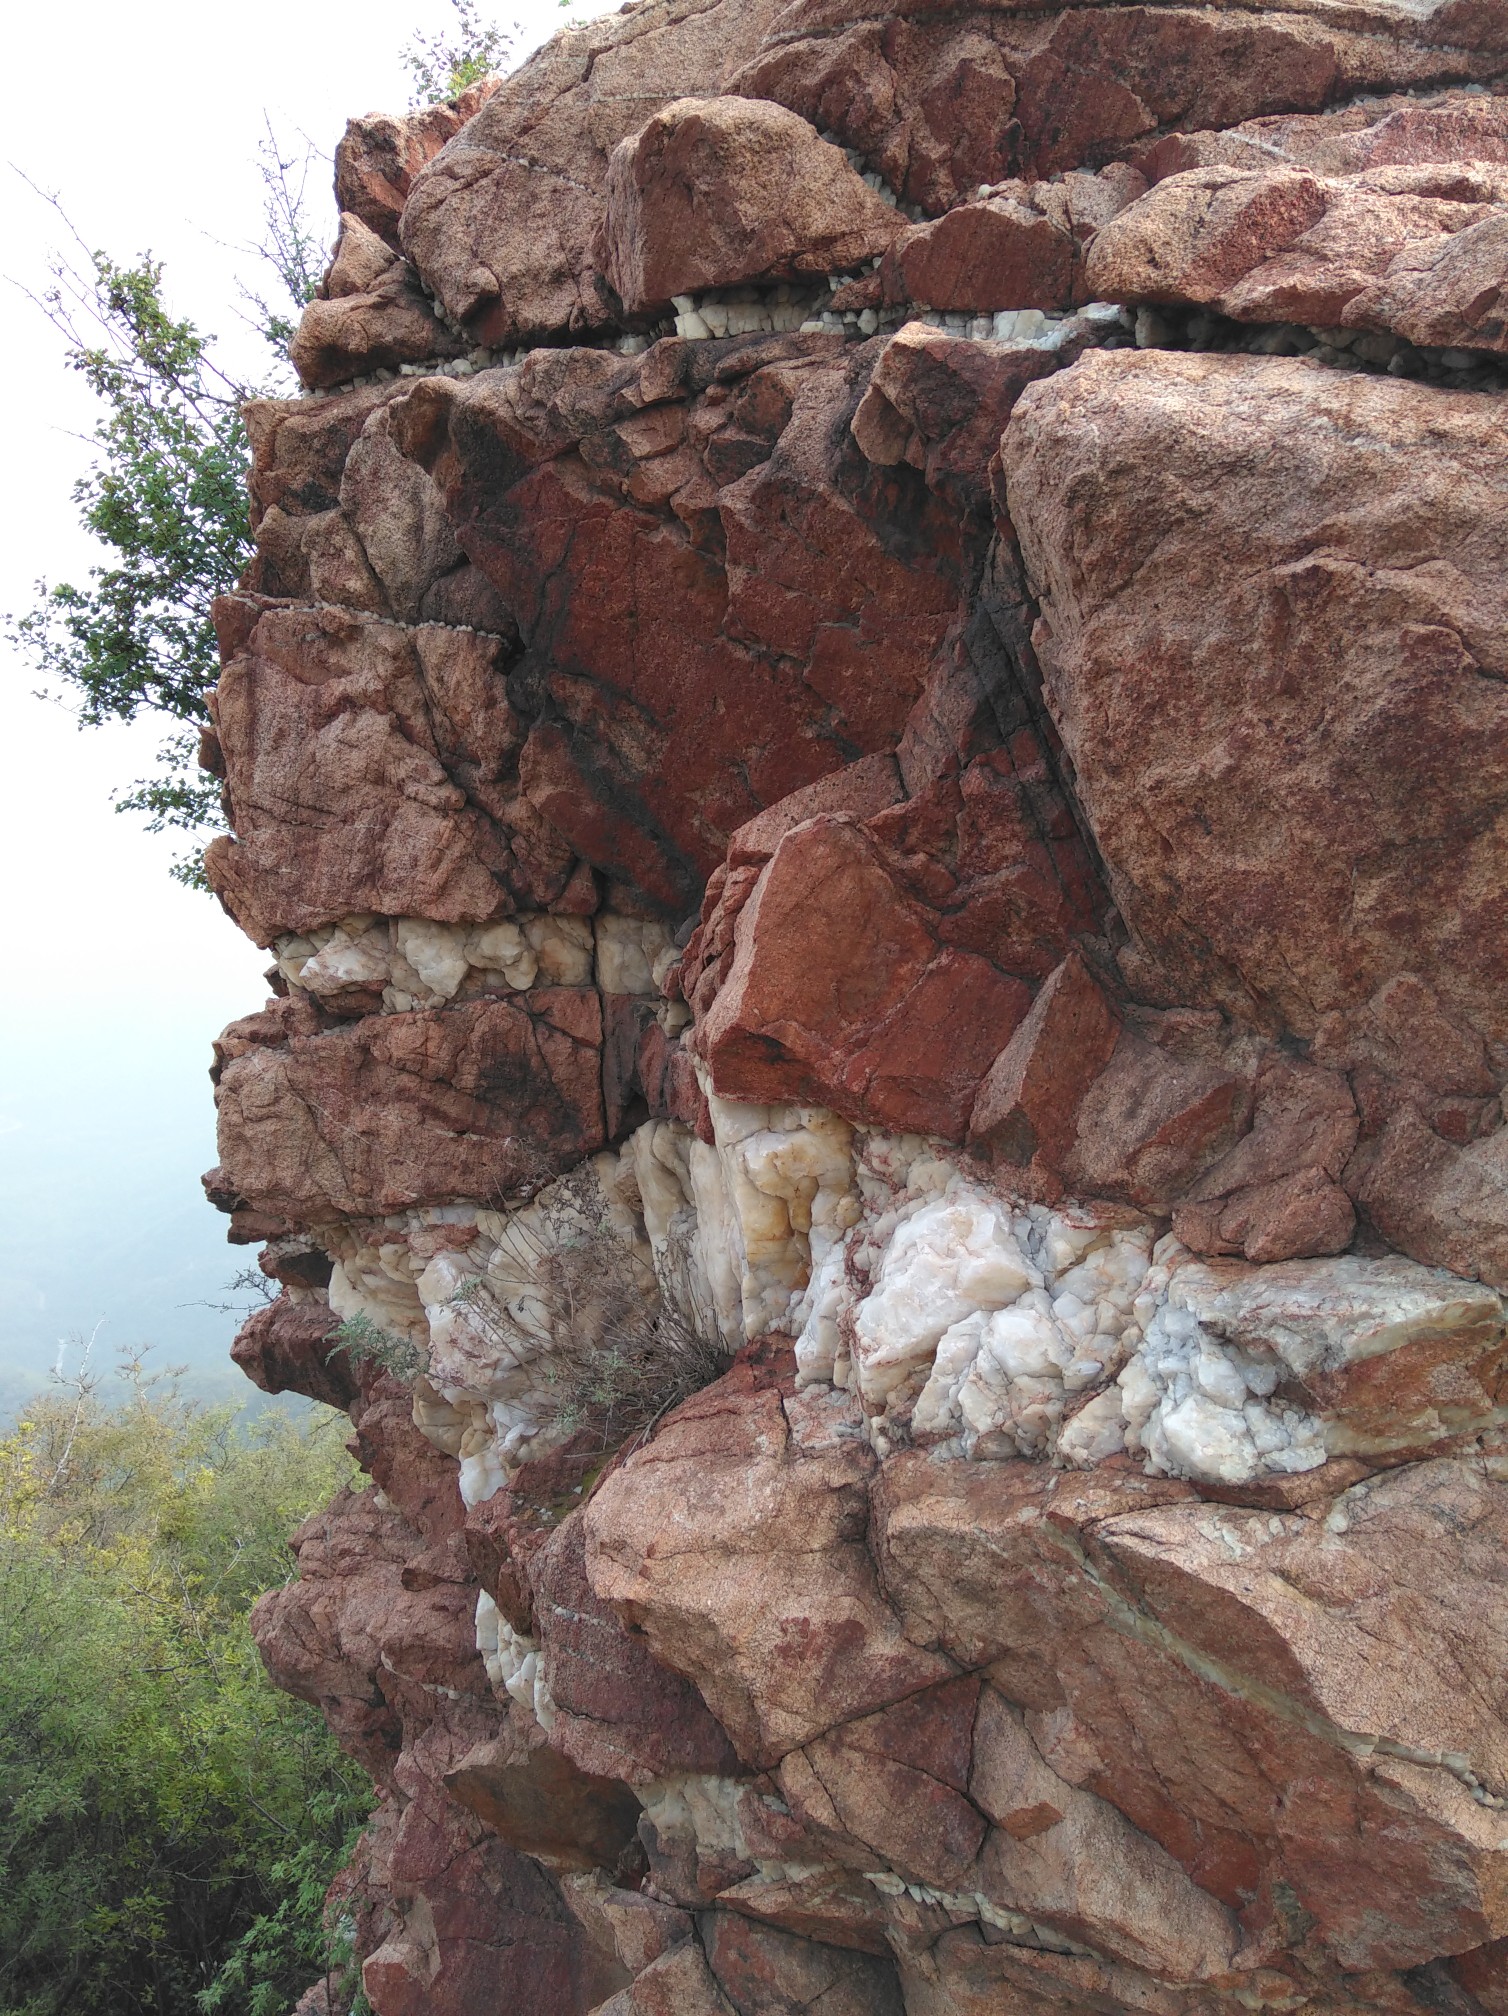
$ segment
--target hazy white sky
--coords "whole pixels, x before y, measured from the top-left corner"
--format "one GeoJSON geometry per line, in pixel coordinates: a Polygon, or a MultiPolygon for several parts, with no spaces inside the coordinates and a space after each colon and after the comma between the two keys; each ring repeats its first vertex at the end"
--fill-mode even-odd
{"type": "MultiPolygon", "coordinates": [[[[149,770],[159,731],[151,724],[83,731],[32,695],[33,674],[0,643],[0,859],[4,864],[0,973],[0,1412],[50,1364],[60,1339],[103,1322],[100,1350],[156,1339],[173,1358],[207,1368],[221,1363],[235,1319],[203,1306],[249,1257],[223,1245],[223,1222],[203,1204],[196,1177],[213,1161],[213,1115],[205,1072],[211,1038],[227,1019],[261,1005],[264,960],[208,900],[168,880],[173,843],[110,809],[110,789],[149,770]]],[[[411,86],[400,53],[413,34],[451,27],[449,0],[366,0],[360,10],[326,0],[263,0],[255,10],[204,5],[202,0],[81,0],[61,17],[42,7],[19,9],[7,32],[6,235],[0,270],[10,282],[41,289],[59,221],[11,169],[60,197],[84,240],[124,260],[148,249],[166,261],[169,300],[224,339],[230,363],[260,371],[266,351],[237,320],[236,278],[261,218],[255,154],[265,119],[330,151],[350,114],[405,107],[411,86]]],[[[88,391],[63,368],[61,341],[14,285],[5,287],[0,323],[8,401],[0,498],[0,611],[24,611],[38,578],[79,578],[91,561],[69,494],[90,459],[88,391]]],[[[553,0],[502,1],[496,18],[518,21],[521,48],[606,7],[578,0],[567,17],[553,0]]],[[[323,175],[315,203],[333,231],[334,211],[323,175]]]]}

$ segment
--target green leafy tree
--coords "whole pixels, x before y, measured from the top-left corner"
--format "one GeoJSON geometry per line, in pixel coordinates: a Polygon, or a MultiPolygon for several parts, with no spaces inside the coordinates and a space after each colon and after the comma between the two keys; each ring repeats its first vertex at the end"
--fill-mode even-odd
{"type": "Polygon", "coordinates": [[[370,1785],[342,1756],[316,1712],[271,1689],[247,1626],[254,1598],[294,1572],[284,1534],[353,1472],[333,1415],[314,1423],[271,1413],[247,1429],[227,1409],[203,1410],[136,1368],[121,1403],[107,1407],[89,1382],[44,1396],[0,1447],[0,2016],[200,2016],[280,2016],[322,1969],[342,1964],[323,1919],[323,1894],[370,1809],[370,1785]]]}
{"type": "MultiPolygon", "coordinates": [[[[204,887],[203,843],[222,826],[219,786],[197,767],[198,736],[218,667],[210,610],[216,596],[234,586],[252,551],[246,484],[250,455],[240,411],[247,398],[287,388],[286,349],[325,265],[325,245],[308,223],[306,200],[316,149],[287,149],[268,123],[258,154],[264,200],[261,238],[243,250],[251,268],[273,276],[267,287],[239,286],[249,321],[273,349],[280,371],[260,385],[227,370],[216,360],[214,340],[168,304],[162,263],[147,252],[127,263],[88,246],[49,197],[76,249],[54,261],[49,285],[32,298],[65,338],[67,366],[81,374],[102,408],[92,437],[99,454],[73,491],[83,526],[105,553],[83,583],[42,581],[32,610],[6,619],[11,637],[42,676],[45,695],[71,707],[83,727],[154,714],[168,724],[157,773],[116,793],[117,810],[145,813],[150,831],[176,830],[194,837],[172,872],[192,886],[204,887]]],[[[402,54],[420,104],[450,99],[505,64],[513,34],[482,18],[476,0],[451,0],[455,18],[448,30],[417,37],[402,54]]]]}
{"type": "MultiPolygon", "coordinates": [[[[202,839],[222,826],[219,787],[197,767],[198,728],[208,720],[207,696],[219,670],[210,610],[216,596],[234,586],[252,550],[247,488],[250,453],[240,409],[255,394],[280,389],[235,376],[216,362],[214,341],[168,305],[162,263],[147,252],[129,264],[86,246],[54,198],[50,199],[75,248],[54,260],[49,285],[33,299],[65,339],[67,366],[82,376],[101,407],[92,437],[98,456],[73,489],[82,525],[104,551],[83,582],[40,582],[33,609],[7,621],[11,636],[42,677],[45,695],[70,707],[83,727],[155,714],[171,726],[159,753],[159,772],[116,793],[117,810],[145,812],[150,830],[183,830],[201,841],[174,866],[179,879],[203,887],[202,839]]],[[[282,360],[298,315],[313,296],[324,256],[304,217],[312,148],[300,159],[282,147],[269,124],[258,158],[264,192],[263,239],[247,251],[277,279],[269,295],[242,285],[251,320],[282,360]]]]}
{"type": "MultiPolygon", "coordinates": [[[[165,303],[162,265],[148,254],[126,266],[95,250],[78,263],[58,262],[40,305],[66,338],[68,367],[81,374],[103,409],[92,436],[101,453],[72,492],[84,527],[106,551],[83,584],[41,582],[35,608],[11,623],[12,634],[44,679],[48,696],[66,701],[85,727],[155,713],[175,725],[160,752],[161,771],[117,795],[119,809],[145,811],[151,829],[199,830],[220,824],[218,788],[197,769],[197,727],[208,719],[206,696],[218,669],[210,605],[238,579],[251,547],[246,486],[248,455],[240,408],[247,390],[215,365],[209,340],[165,303]]],[[[177,871],[191,882],[200,874],[195,853],[177,871]]]]}

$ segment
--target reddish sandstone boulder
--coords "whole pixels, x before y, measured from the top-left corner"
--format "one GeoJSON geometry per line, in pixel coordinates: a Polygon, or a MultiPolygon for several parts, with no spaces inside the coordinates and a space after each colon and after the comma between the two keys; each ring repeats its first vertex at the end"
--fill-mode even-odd
{"type": "Polygon", "coordinates": [[[607,165],[614,148],[664,105],[679,98],[716,92],[731,69],[752,53],[775,9],[768,0],[671,0],[668,4],[570,26],[504,81],[480,112],[414,180],[400,224],[403,247],[447,312],[479,341],[492,346],[547,331],[585,332],[614,320],[609,296],[599,289],[594,243],[603,214],[607,165]]]}
{"type": "Polygon", "coordinates": [[[806,1403],[794,1434],[778,1387],[755,1388],[742,1367],[676,1410],[649,1446],[633,1455],[600,1486],[586,1511],[586,1566],[594,1590],[638,1630],[659,1662],[691,1678],[748,1763],[768,1765],[827,1729],[952,1675],[951,1661],[907,1643],[875,1583],[864,1541],[868,1479],[875,1465],[851,1404],[836,1394],[826,1406],[806,1403]]]}
{"type": "Polygon", "coordinates": [[[401,364],[459,356],[466,345],[434,315],[415,270],[354,214],[345,214],[334,260],[290,345],[289,357],[305,386],[325,388],[378,369],[394,370],[401,364]]]}
{"type": "Polygon", "coordinates": [[[358,1390],[346,1354],[337,1347],[332,1334],[339,1324],[325,1300],[309,1299],[295,1303],[284,1291],[276,1300],[251,1315],[239,1330],[231,1348],[231,1358],[253,1383],[270,1394],[293,1390],[337,1409],[347,1408],[358,1390]]]}
{"type": "MultiPolygon", "coordinates": [[[[1326,1953],[1345,1968],[1414,1966],[1416,1957],[1480,1943],[1501,1915],[1499,1831],[1469,1786],[1496,1771],[1503,1726],[1496,1705],[1453,1681],[1462,1654],[1460,1589],[1499,1574],[1492,1535],[1504,1515],[1503,1490],[1470,1462],[1418,1464],[1354,1488],[1325,1520],[1199,1505],[1179,1486],[1130,1477],[1067,1481],[1029,1465],[943,1465],[919,1455],[892,1460],[877,1485],[875,1521],[885,1587],[915,1636],[974,1666],[993,1660],[994,1684],[1019,1705],[1042,1758],[1061,1777],[1108,1800],[1242,1921],[1248,1965],[1326,1953]]],[[[1492,1668],[1504,1607],[1468,1598],[1473,1662],[1492,1668]]]]}
{"type": "Polygon", "coordinates": [[[409,621],[463,625],[510,641],[517,635],[511,614],[461,552],[432,483],[392,447],[385,410],[403,389],[386,384],[318,400],[250,401],[244,411],[254,456],[250,484],[257,551],[241,580],[245,594],[218,598],[214,611],[223,662],[246,645],[255,623],[258,596],[330,603],[409,621]]]}
{"type": "Polygon", "coordinates": [[[1156,1213],[1166,1213],[1247,1133],[1252,1113],[1252,1063],[1240,1046],[1230,1047],[1217,1020],[1170,1015],[1164,1020],[1142,1015],[1120,1027],[1107,1065],[1089,1084],[1074,1113],[1072,1140],[1062,1153],[1058,1173],[1073,1194],[1116,1198],[1156,1213]]]}
{"type": "Polygon", "coordinates": [[[1508,175],[1496,180],[1497,205],[1454,233],[1410,242],[1396,254],[1379,283],[1353,303],[1346,317],[1348,324],[1389,330],[1415,344],[1472,348],[1508,354],[1508,283],[1504,277],[1508,243],[1508,175]]]}
{"type": "Polygon", "coordinates": [[[959,205],[936,220],[911,227],[887,252],[881,269],[884,299],[899,303],[912,302],[936,308],[987,311],[1027,308],[1063,310],[1093,298],[1084,269],[1084,255],[1096,232],[1147,189],[1145,177],[1123,163],[1095,175],[1076,170],[1054,183],[1005,183],[980,200],[959,205]]]}
{"type": "Polygon", "coordinates": [[[1077,954],[1071,954],[1042,986],[1028,1013],[983,1080],[969,1122],[969,1145],[997,1160],[1023,1168],[1038,1160],[1046,1172],[1060,1167],[1072,1144],[1081,1100],[1110,1061],[1119,1034],[1120,1018],[1077,954]]]}
{"type": "Polygon", "coordinates": [[[1508,228],[1508,174],[1501,168],[1378,167],[1348,179],[1325,179],[1286,167],[1240,168],[1221,164],[1171,176],[1104,228],[1088,255],[1087,283],[1102,298],[1133,302],[1183,302],[1210,306],[1237,320],[1309,324],[1393,333],[1417,343],[1497,349],[1508,343],[1508,326],[1499,297],[1502,243],[1508,228]]]}
{"type": "Polygon", "coordinates": [[[604,1140],[599,1069],[601,1018],[596,992],[538,987],[512,999],[487,999],[440,1011],[372,1018],[276,1046],[257,1045],[226,1066],[217,1093],[222,1164],[228,1185],[250,1203],[310,1224],[470,1196],[482,1199],[503,1195],[536,1172],[541,1158],[563,1168],[600,1148],[604,1140]]]}
{"type": "Polygon", "coordinates": [[[983,1072],[1025,1013],[1031,995],[1025,985],[983,959],[941,944],[929,915],[898,888],[873,841],[851,822],[828,818],[811,820],[782,839],[738,919],[732,967],[696,1038],[721,1096],[755,1100],[798,1096],[872,1123],[961,1137],[983,1072]]]}
{"type": "Polygon", "coordinates": [[[1126,157],[1172,129],[1217,129],[1267,114],[1317,111],[1367,90],[1500,75],[1504,69],[1505,36],[1496,13],[1470,18],[1442,0],[1405,24],[1388,0],[1350,14],[1345,28],[1317,9],[1070,7],[1030,18],[991,12],[874,18],[848,0],[831,0],[792,17],[731,80],[731,89],[783,103],[861,152],[903,200],[936,215],[986,185],[1019,175],[1038,177],[1126,157]]]}
{"type": "Polygon", "coordinates": [[[1363,1143],[1346,1174],[1358,1204],[1383,1237],[1415,1257],[1501,1288],[1508,1287],[1508,1131],[1501,1127],[1463,1148],[1440,1136],[1412,1103],[1404,1103],[1388,1114],[1376,1136],[1363,1143]]]}
{"type": "Polygon", "coordinates": [[[400,118],[378,113],[350,120],[335,153],[335,196],[340,211],[354,214],[375,234],[396,248],[398,223],[415,176],[476,113],[498,87],[499,78],[486,78],[471,86],[455,99],[427,106],[400,118]]]}
{"type": "Polygon", "coordinates": [[[554,860],[529,852],[527,827],[514,848],[508,785],[521,737],[500,677],[504,655],[501,640],[440,628],[413,630],[358,619],[344,611],[271,610],[261,615],[220,679],[214,704],[236,838],[214,843],[206,872],[236,919],[259,942],[360,910],[478,923],[513,909],[513,889],[532,907],[564,885],[571,859],[557,843],[554,860]],[[446,763],[467,753],[467,784],[456,781],[446,763]],[[531,869],[543,866],[549,878],[541,884],[531,869]]]}
{"type": "Polygon", "coordinates": [[[582,1514],[572,1514],[531,1559],[528,1570],[534,1628],[541,1646],[540,1668],[556,1710],[548,1740],[583,1771],[632,1783],[688,1770],[733,1776],[739,1768],[732,1746],[692,1684],[656,1661],[642,1635],[627,1630],[618,1614],[593,1591],[585,1563],[586,1533],[582,1514]]]}
{"type": "Polygon", "coordinates": [[[1445,1011],[1489,1040],[1508,1036],[1500,952],[1508,875],[1501,851],[1508,717],[1502,586],[1508,554],[1508,434],[1493,405],[1391,380],[1343,378],[1287,360],[1101,353],[1025,392],[1002,448],[1010,506],[1043,607],[1036,640],[1050,701],[1123,914],[1175,1000],[1223,1003],[1310,1036],[1327,1013],[1360,1008],[1384,981],[1424,964],[1445,1011]],[[1232,572],[1222,557],[1239,545],[1246,564],[1232,572]]]}
{"type": "Polygon", "coordinates": [[[775,104],[733,97],[678,100],[615,150],[607,167],[604,274],[630,314],[665,305],[674,296],[748,281],[769,282],[844,271],[885,250],[904,221],[865,184],[838,148],[821,139],[805,120],[775,104]]]}
{"type": "Polygon", "coordinates": [[[415,1426],[414,1409],[415,1394],[407,1385],[368,1362],[358,1367],[362,1391],[351,1409],[354,1431],[351,1446],[362,1467],[443,1564],[443,1580],[476,1582],[475,1570],[463,1530],[466,1509],[459,1494],[456,1465],[415,1426]]]}
{"type": "Polygon", "coordinates": [[[1072,361],[1080,345],[1068,345],[1056,352],[1037,346],[975,342],[948,336],[924,323],[909,323],[885,343],[851,423],[854,438],[868,461],[885,468],[904,463],[922,472],[929,488],[970,511],[985,511],[989,503],[988,469],[1017,398],[1028,383],[1072,361]]]}
{"type": "Polygon", "coordinates": [[[459,541],[514,611],[526,646],[508,690],[539,711],[519,760],[523,797],[592,866],[678,919],[694,909],[733,832],[759,811],[863,753],[892,748],[951,621],[972,556],[955,516],[909,472],[872,468],[847,434],[866,359],[844,359],[839,338],[801,336],[691,344],[667,339],[636,360],[590,351],[536,351],[518,370],[421,383],[394,411],[393,437],[438,483],[459,541]]]}
{"type": "Polygon", "coordinates": [[[1349,1087],[1337,1074],[1319,1071],[1278,1054],[1265,1058],[1254,1084],[1255,1108],[1251,1130],[1187,1190],[1174,1216],[1174,1229],[1185,1243],[1203,1253],[1242,1252],[1248,1260],[1263,1262],[1339,1252],[1350,1244],[1356,1217],[1340,1181],[1357,1140],[1360,1122],[1349,1087]]]}

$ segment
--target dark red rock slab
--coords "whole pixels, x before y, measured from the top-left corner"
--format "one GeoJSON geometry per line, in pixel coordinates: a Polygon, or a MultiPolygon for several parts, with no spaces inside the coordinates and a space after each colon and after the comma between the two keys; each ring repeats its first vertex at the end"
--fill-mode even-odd
{"type": "Polygon", "coordinates": [[[541,1159],[564,1169],[604,1145],[600,1079],[601,1015],[595,991],[543,988],[507,999],[489,998],[438,1011],[370,1018],[278,1047],[259,1045],[226,1066],[218,1091],[222,1167],[240,1197],[308,1223],[402,1210],[418,1203],[501,1197],[537,1170],[541,1159]]]}
{"type": "Polygon", "coordinates": [[[339,1322],[324,1300],[293,1301],[286,1291],[265,1307],[253,1313],[239,1330],[231,1348],[231,1358],[253,1383],[270,1394],[293,1390],[337,1409],[346,1409],[359,1390],[345,1353],[339,1349],[332,1335],[339,1322]]]}
{"type": "Polygon", "coordinates": [[[783,838],[737,920],[732,968],[696,1036],[721,1095],[755,1100],[795,1095],[883,1125],[920,1128],[960,1139],[980,1078],[1027,1008],[1030,990],[981,958],[940,945],[929,915],[899,890],[874,842],[852,822],[829,817],[811,820],[783,838]]]}
{"type": "Polygon", "coordinates": [[[1059,1168],[1072,1145],[1080,1102],[1113,1055],[1120,1027],[1119,1014],[1076,954],[1070,954],[1041,987],[1028,1013],[983,1080],[969,1122],[969,1145],[1002,1162],[1024,1168],[1040,1158],[1043,1170],[1059,1168]]]}
{"type": "Polygon", "coordinates": [[[884,299],[896,303],[915,303],[942,310],[996,311],[1029,308],[1061,312],[1095,297],[1083,261],[1097,231],[1146,190],[1146,177],[1125,164],[1115,164],[1096,175],[1076,170],[1054,182],[1009,182],[930,221],[913,226],[886,252],[881,270],[884,299]]]}
{"type": "Polygon", "coordinates": [[[661,343],[639,360],[588,352],[537,351],[517,370],[422,383],[395,411],[393,437],[438,483],[459,541],[515,614],[526,646],[508,687],[533,720],[520,762],[524,796],[579,855],[679,919],[692,910],[734,831],[765,808],[861,755],[893,748],[954,613],[973,558],[956,518],[909,470],[874,469],[847,433],[868,359],[835,355],[832,338],[789,337],[754,343],[661,343]]]}

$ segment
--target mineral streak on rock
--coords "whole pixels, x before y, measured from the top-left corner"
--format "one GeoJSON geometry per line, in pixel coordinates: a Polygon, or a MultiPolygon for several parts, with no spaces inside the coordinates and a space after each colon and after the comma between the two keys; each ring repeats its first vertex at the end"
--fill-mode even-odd
{"type": "Polygon", "coordinates": [[[443,107],[352,122],[337,156],[339,242],[292,351],[308,395],[249,408],[256,557],[215,613],[224,667],[202,749],[230,823],[206,862],[221,902],[269,955],[273,998],[216,1043],[221,1159],[206,1188],[281,1291],[234,1347],[250,1378],[346,1410],[371,1483],[300,1530],[300,1575],[255,1617],[269,1671],[319,1708],[379,1788],[378,1814],[338,1892],[375,2016],[1230,2016],[1508,2012],[1508,598],[1508,12],[1494,0],[957,8],[639,0],[443,107]]]}

